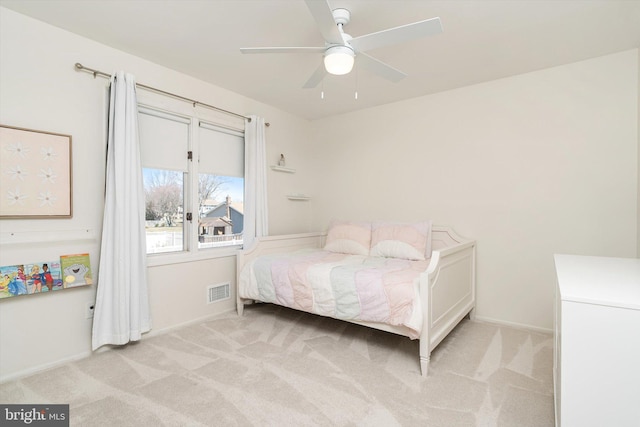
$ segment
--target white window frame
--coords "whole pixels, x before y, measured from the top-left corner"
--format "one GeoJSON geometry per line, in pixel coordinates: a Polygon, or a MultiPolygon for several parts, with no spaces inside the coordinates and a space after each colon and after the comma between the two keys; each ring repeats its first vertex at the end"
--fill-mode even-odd
{"type": "MultiPolygon", "coordinates": [[[[220,126],[219,124],[213,123],[207,120],[201,119],[195,123],[198,128],[198,138],[200,134],[200,127],[210,131],[228,134],[237,137],[244,138],[244,131],[239,131],[226,126],[220,126]]],[[[222,248],[200,248],[198,239],[199,233],[198,226],[195,224],[196,230],[195,236],[196,240],[195,247],[201,251],[210,250],[218,250],[222,248]]],[[[195,178],[195,184],[196,186],[194,194],[194,201],[199,200],[199,196],[198,192],[199,188],[199,183],[198,181],[200,172],[199,170],[195,178]]],[[[200,141],[198,140],[198,153],[194,152],[193,158],[195,163],[199,164],[200,154],[200,141]]],[[[237,250],[242,248],[243,244],[230,245],[229,248],[237,250]]],[[[242,147],[243,155],[242,163],[242,168],[244,171],[244,147],[242,147]]],[[[199,209],[196,209],[195,214],[199,214],[199,209]]],[[[245,176],[243,172],[243,182],[245,178],[245,176]]],[[[243,196],[243,204],[244,202],[244,194],[243,196]]]]}
{"type": "Polygon", "coordinates": [[[198,196],[198,180],[199,174],[197,161],[199,154],[198,130],[200,121],[213,126],[229,130],[244,135],[244,119],[206,108],[195,106],[186,102],[144,90],[138,90],[138,107],[146,108],[168,114],[182,117],[190,120],[189,137],[189,149],[192,153],[192,160],[189,161],[187,174],[188,178],[183,183],[184,210],[185,218],[183,222],[185,236],[184,240],[183,251],[152,254],[147,254],[147,266],[155,266],[173,264],[225,257],[234,257],[243,245],[226,246],[218,248],[198,248],[198,208],[197,204],[198,196]],[[186,212],[192,212],[192,221],[186,221],[186,212]]]}

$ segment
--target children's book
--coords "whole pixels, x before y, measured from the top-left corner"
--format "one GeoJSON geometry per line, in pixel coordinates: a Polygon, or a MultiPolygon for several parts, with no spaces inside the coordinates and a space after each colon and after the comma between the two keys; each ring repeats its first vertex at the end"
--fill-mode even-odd
{"type": "Polygon", "coordinates": [[[60,261],[63,278],[63,287],[68,288],[82,286],[92,284],[92,280],[90,260],[89,254],[75,254],[71,255],[64,255],[60,257],[60,261]]]}
{"type": "Polygon", "coordinates": [[[0,298],[6,298],[21,295],[53,291],[63,289],[61,266],[59,261],[51,261],[47,262],[42,262],[0,267],[0,298]]]}

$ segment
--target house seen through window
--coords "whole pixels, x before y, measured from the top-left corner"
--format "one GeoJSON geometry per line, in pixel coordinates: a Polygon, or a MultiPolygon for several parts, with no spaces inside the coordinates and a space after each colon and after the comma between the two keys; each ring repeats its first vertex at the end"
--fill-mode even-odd
{"type": "Polygon", "coordinates": [[[212,175],[200,174],[199,179],[200,186],[199,197],[200,201],[198,227],[198,248],[204,248],[242,244],[243,221],[244,217],[242,194],[243,194],[244,179],[235,177],[227,177],[212,175]],[[223,202],[218,196],[226,193],[223,202]]]}
{"type": "Polygon", "coordinates": [[[244,193],[244,138],[241,132],[224,128],[202,121],[198,118],[172,114],[146,107],[140,107],[139,124],[145,195],[145,222],[147,254],[183,252],[195,250],[238,245],[242,244],[244,193]]]}

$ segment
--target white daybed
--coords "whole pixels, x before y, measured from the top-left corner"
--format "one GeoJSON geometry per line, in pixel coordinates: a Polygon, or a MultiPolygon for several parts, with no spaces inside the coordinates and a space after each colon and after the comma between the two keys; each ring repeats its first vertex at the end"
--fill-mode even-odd
{"type": "MultiPolygon", "coordinates": [[[[403,325],[396,325],[330,316],[369,327],[419,339],[421,374],[426,377],[431,352],[466,315],[472,318],[475,305],[475,241],[460,237],[451,228],[444,226],[432,226],[431,231],[431,251],[421,265],[427,265],[426,269],[418,271],[418,277],[414,280],[415,296],[419,309],[413,311],[420,313],[419,326],[410,329],[403,325]]],[[[252,247],[238,252],[237,261],[238,286],[237,293],[237,308],[239,316],[243,314],[244,305],[256,301],[270,302],[285,305],[279,301],[266,301],[247,290],[251,281],[257,282],[253,270],[254,261],[260,257],[264,260],[278,254],[288,254],[315,247],[319,251],[324,249],[328,233],[307,233],[302,234],[262,237],[252,247]]]]}

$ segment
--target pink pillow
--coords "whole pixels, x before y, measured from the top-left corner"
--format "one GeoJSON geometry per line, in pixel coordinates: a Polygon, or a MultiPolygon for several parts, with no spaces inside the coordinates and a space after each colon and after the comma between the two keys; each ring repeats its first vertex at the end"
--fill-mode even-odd
{"type": "Polygon", "coordinates": [[[371,224],[367,222],[361,222],[339,221],[335,220],[331,222],[324,249],[328,251],[342,253],[360,255],[369,255],[371,239],[371,224]]]}
{"type": "Polygon", "coordinates": [[[424,260],[430,256],[431,248],[431,221],[427,221],[412,223],[407,223],[379,221],[372,224],[371,256],[388,257],[412,260],[424,260]]]}

